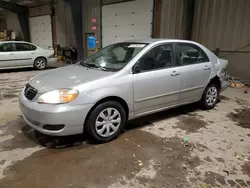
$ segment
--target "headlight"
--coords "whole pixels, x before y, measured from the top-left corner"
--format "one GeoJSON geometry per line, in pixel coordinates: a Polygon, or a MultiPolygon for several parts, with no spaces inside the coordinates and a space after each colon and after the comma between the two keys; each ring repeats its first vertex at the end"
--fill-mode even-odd
{"type": "Polygon", "coordinates": [[[53,104],[61,104],[70,102],[74,100],[75,100],[78,95],[79,94],[77,90],[67,89],[59,89],[57,90],[51,91],[44,94],[39,97],[37,101],[38,103],[53,104]]]}

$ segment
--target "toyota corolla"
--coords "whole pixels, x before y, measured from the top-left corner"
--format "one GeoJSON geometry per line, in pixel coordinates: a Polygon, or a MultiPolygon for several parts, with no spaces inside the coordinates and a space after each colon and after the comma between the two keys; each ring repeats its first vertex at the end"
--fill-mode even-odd
{"type": "Polygon", "coordinates": [[[24,120],[32,127],[39,132],[50,135],[61,136],[78,134],[86,132],[94,139],[100,142],[106,142],[115,139],[124,128],[127,120],[132,119],[179,106],[191,103],[199,102],[204,109],[208,110],[214,108],[218,100],[219,93],[228,87],[229,84],[226,69],[228,63],[227,60],[220,59],[213,53],[202,45],[195,42],[180,40],[150,39],[146,40],[123,42],[110,45],[76,64],[48,71],[33,78],[29,81],[22,91],[19,98],[20,107],[24,120]]]}

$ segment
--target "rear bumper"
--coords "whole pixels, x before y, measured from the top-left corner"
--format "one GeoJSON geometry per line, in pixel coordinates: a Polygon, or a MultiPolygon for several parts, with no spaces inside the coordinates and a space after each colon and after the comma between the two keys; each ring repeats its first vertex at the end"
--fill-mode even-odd
{"type": "Polygon", "coordinates": [[[225,76],[221,78],[220,77],[221,85],[221,91],[223,91],[229,87],[231,83],[228,75],[225,76]]]}
{"type": "Polygon", "coordinates": [[[48,58],[47,61],[48,66],[49,65],[54,64],[58,62],[57,58],[53,57],[54,58],[48,58]]]}

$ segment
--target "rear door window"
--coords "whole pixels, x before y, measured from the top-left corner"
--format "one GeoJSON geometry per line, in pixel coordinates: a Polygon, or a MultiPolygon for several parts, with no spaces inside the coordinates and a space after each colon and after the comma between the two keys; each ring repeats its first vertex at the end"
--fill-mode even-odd
{"type": "Polygon", "coordinates": [[[16,51],[32,51],[36,50],[36,47],[33,45],[32,45],[25,43],[15,43],[15,47],[16,51]]]}
{"type": "Polygon", "coordinates": [[[185,65],[189,65],[201,63],[209,62],[209,59],[205,52],[199,47],[195,45],[191,44],[183,43],[178,43],[177,45],[176,43],[177,50],[179,54],[179,58],[181,62],[181,64],[185,66],[185,65]]]}

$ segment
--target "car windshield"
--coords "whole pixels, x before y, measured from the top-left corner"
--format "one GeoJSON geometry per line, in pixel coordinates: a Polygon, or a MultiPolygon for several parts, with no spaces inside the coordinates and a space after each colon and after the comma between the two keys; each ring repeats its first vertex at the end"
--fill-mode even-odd
{"type": "Polygon", "coordinates": [[[122,69],[128,62],[144,48],[147,44],[143,43],[117,43],[106,47],[94,54],[88,57],[80,63],[84,66],[91,68],[99,69],[105,71],[118,71],[122,69]]]}

